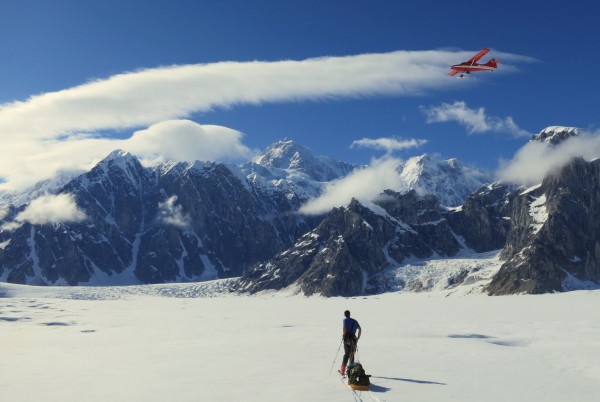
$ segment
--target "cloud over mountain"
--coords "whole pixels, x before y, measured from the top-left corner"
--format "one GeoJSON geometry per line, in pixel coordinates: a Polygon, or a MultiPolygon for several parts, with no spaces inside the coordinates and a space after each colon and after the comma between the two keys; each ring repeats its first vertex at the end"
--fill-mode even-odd
{"type": "Polygon", "coordinates": [[[152,125],[146,129],[137,131],[129,138],[124,139],[110,138],[99,138],[95,136],[80,136],[63,139],[43,140],[36,141],[30,139],[7,141],[0,149],[0,175],[6,182],[0,184],[0,189],[12,190],[26,187],[53,176],[59,171],[86,171],[114,149],[124,149],[136,155],[146,163],[155,163],[170,159],[181,161],[208,160],[227,162],[248,159],[251,155],[251,150],[242,143],[243,134],[238,131],[221,126],[211,125],[201,125],[189,120],[169,120],[152,125]]]}
{"type": "Polygon", "coordinates": [[[311,215],[324,213],[335,207],[340,207],[345,206],[354,198],[364,201],[371,201],[377,198],[384,189],[397,189],[402,187],[402,183],[397,169],[402,164],[401,160],[390,157],[385,157],[373,161],[370,166],[356,170],[344,178],[328,183],[320,196],[310,200],[302,206],[299,212],[311,215]]]}
{"type": "Polygon", "coordinates": [[[553,172],[565,165],[574,157],[582,157],[588,161],[600,158],[600,132],[591,133],[587,132],[580,136],[574,137],[555,145],[546,142],[530,141],[521,148],[517,152],[511,160],[502,162],[497,174],[498,179],[511,183],[529,185],[541,183],[545,175],[553,172]]]}
{"type": "Polygon", "coordinates": [[[186,228],[191,226],[191,220],[190,216],[183,213],[183,209],[181,205],[176,205],[178,197],[176,196],[172,196],[164,202],[159,203],[159,220],[166,224],[174,226],[178,228],[186,228]]]}
{"type": "Polygon", "coordinates": [[[80,222],[86,218],[86,214],[79,209],[72,195],[68,194],[60,194],[56,195],[45,195],[35,199],[21,212],[16,216],[15,220],[20,223],[25,222],[37,225],[55,223],[80,222]]]}

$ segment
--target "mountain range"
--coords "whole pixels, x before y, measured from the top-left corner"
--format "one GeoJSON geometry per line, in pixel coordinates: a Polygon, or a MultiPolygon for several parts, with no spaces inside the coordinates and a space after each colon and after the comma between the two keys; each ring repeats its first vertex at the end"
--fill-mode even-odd
{"type": "MultiPolygon", "coordinates": [[[[88,172],[65,174],[20,193],[0,195],[0,281],[44,285],[121,285],[240,278],[231,282],[234,290],[244,292],[289,289],[306,294],[349,296],[397,289],[426,290],[427,277],[416,284],[400,280],[403,269],[414,262],[456,258],[468,254],[500,251],[500,265],[485,289],[489,294],[534,293],[568,290],[600,282],[600,228],[598,221],[600,162],[575,159],[536,186],[527,189],[493,182],[493,175],[452,159],[442,160],[427,154],[397,164],[400,187],[387,190],[372,200],[356,200],[320,215],[299,214],[300,206],[321,194],[326,186],[364,168],[316,155],[309,149],[286,139],[270,146],[252,161],[237,165],[208,162],[169,162],[145,168],[136,157],[124,151],[114,151],[88,172]],[[36,220],[29,218],[41,199],[51,203],[54,197],[66,197],[79,219],[36,220]]],[[[556,145],[580,134],[576,128],[550,127],[531,139],[556,145]]],[[[454,269],[444,277],[444,287],[455,287],[472,281],[479,269],[475,264],[470,269],[454,269]]]]}

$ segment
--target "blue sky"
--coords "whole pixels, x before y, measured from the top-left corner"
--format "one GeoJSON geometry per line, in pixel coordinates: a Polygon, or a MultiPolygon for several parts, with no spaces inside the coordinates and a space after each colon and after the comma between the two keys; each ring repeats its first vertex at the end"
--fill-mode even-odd
{"type": "MultiPolygon", "coordinates": [[[[28,147],[34,156],[20,159],[27,166],[48,164],[50,172],[64,168],[46,153],[43,146],[62,147],[60,159],[77,150],[76,139],[127,139],[138,130],[168,142],[169,131],[164,126],[152,127],[163,120],[184,118],[208,127],[204,130],[178,123],[168,128],[182,130],[181,141],[197,134],[213,147],[232,147],[241,157],[240,146],[258,150],[285,136],[322,154],[350,162],[366,163],[385,151],[350,145],[364,138],[417,139],[427,141],[423,146],[394,151],[400,159],[423,153],[437,153],[446,158],[455,157],[486,169],[496,170],[499,159],[511,159],[529,138],[523,133],[536,133],[548,125],[564,125],[599,130],[598,95],[600,88],[598,76],[600,29],[597,23],[600,6],[588,1],[512,1],[492,2],[470,1],[301,1],[92,1],[84,0],[22,1],[0,0],[0,142],[12,145],[11,156],[28,147]],[[226,61],[240,62],[241,69],[218,87],[198,87],[203,96],[230,85],[231,89],[216,101],[208,99],[202,106],[186,106],[155,121],[148,117],[128,120],[126,103],[115,108],[123,113],[118,122],[111,120],[88,126],[82,122],[105,105],[92,105],[94,95],[76,99],[77,109],[51,105],[67,90],[95,80],[105,81],[116,75],[165,67],[219,63],[226,61]],[[280,94],[262,86],[258,94],[235,93],[237,74],[247,78],[246,68],[254,61],[276,63],[287,60],[301,60],[338,57],[436,51],[432,72],[422,69],[414,86],[406,76],[396,82],[389,69],[381,72],[390,76],[390,90],[381,87],[389,81],[342,86],[320,93],[317,86],[305,94],[301,85],[287,87],[288,74],[279,82],[276,69],[271,84],[267,78],[264,85],[282,89],[280,94]],[[485,47],[502,60],[498,71],[460,80],[445,76],[444,68],[485,47]],[[440,119],[440,110],[478,114],[489,126],[479,129],[458,118],[440,119]],[[208,137],[221,134],[231,140],[226,144],[208,137]],[[54,127],[52,136],[41,135],[47,125],[54,127]],[[31,98],[50,93],[34,105],[31,98]],[[30,108],[24,115],[14,102],[30,108]],[[228,127],[219,131],[213,132],[212,126],[228,127]],[[509,129],[508,121],[521,131],[509,129]],[[32,126],[22,130],[18,124],[32,126]],[[80,106],[89,101],[90,108],[80,106]]],[[[0,163],[0,175],[6,183],[14,179],[8,171],[17,162],[0,163]]],[[[358,67],[343,80],[360,82],[368,73],[358,67]]],[[[303,63],[291,76],[302,83],[303,63]]],[[[134,149],[156,150],[139,140],[134,149]]],[[[118,82],[109,88],[114,99],[119,96],[118,82]]],[[[151,98],[160,98],[161,91],[149,93],[151,98]]],[[[402,54],[399,59],[413,59],[402,54]]]]}

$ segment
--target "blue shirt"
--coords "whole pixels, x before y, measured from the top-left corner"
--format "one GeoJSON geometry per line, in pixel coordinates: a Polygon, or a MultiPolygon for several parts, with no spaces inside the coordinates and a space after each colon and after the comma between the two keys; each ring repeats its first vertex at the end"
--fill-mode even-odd
{"type": "Polygon", "coordinates": [[[346,329],[346,332],[354,334],[356,337],[356,332],[360,327],[359,323],[355,319],[348,317],[343,320],[343,325],[346,329]]]}

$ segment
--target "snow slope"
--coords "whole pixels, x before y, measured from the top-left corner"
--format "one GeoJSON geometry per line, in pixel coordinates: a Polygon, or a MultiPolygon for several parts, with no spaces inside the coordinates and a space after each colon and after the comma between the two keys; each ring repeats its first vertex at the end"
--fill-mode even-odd
{"type": "Polygon", "coordinates": [[[220,293],[227,283],[181,284],[104,288],[37,287],[0,284],[0,341],[3,347],[0,369],[1,400],[11,401],[302,401],[321,402],[342,401],[529,401],[596,401],[600,372],[600,291],[584,291],[538,296],[487,297],[482,295],[448,296],[450,292],[390,293],[379,296],[348,298],[292,297],[279,294],[266,294],[251,297],[220,293]],[[342,313],[349,308],[364,328],[358,354],[372,380],[372,391],[353,394],[334,374],[342,357],[336,354],[340,342],[342,313]]]}
{"type": "Polygon", "coordinates": [[[468,195],[482,186],[493,181],[493,177],[490,173],[465,164],[456,159],[442,160],[430,155],[425,154],[406,160],[399,173],[406,190],[415,189],[422,194],[434,194],[440,201],[441,205],[449,207],[455,207],[463,204],[468,195]]]}

